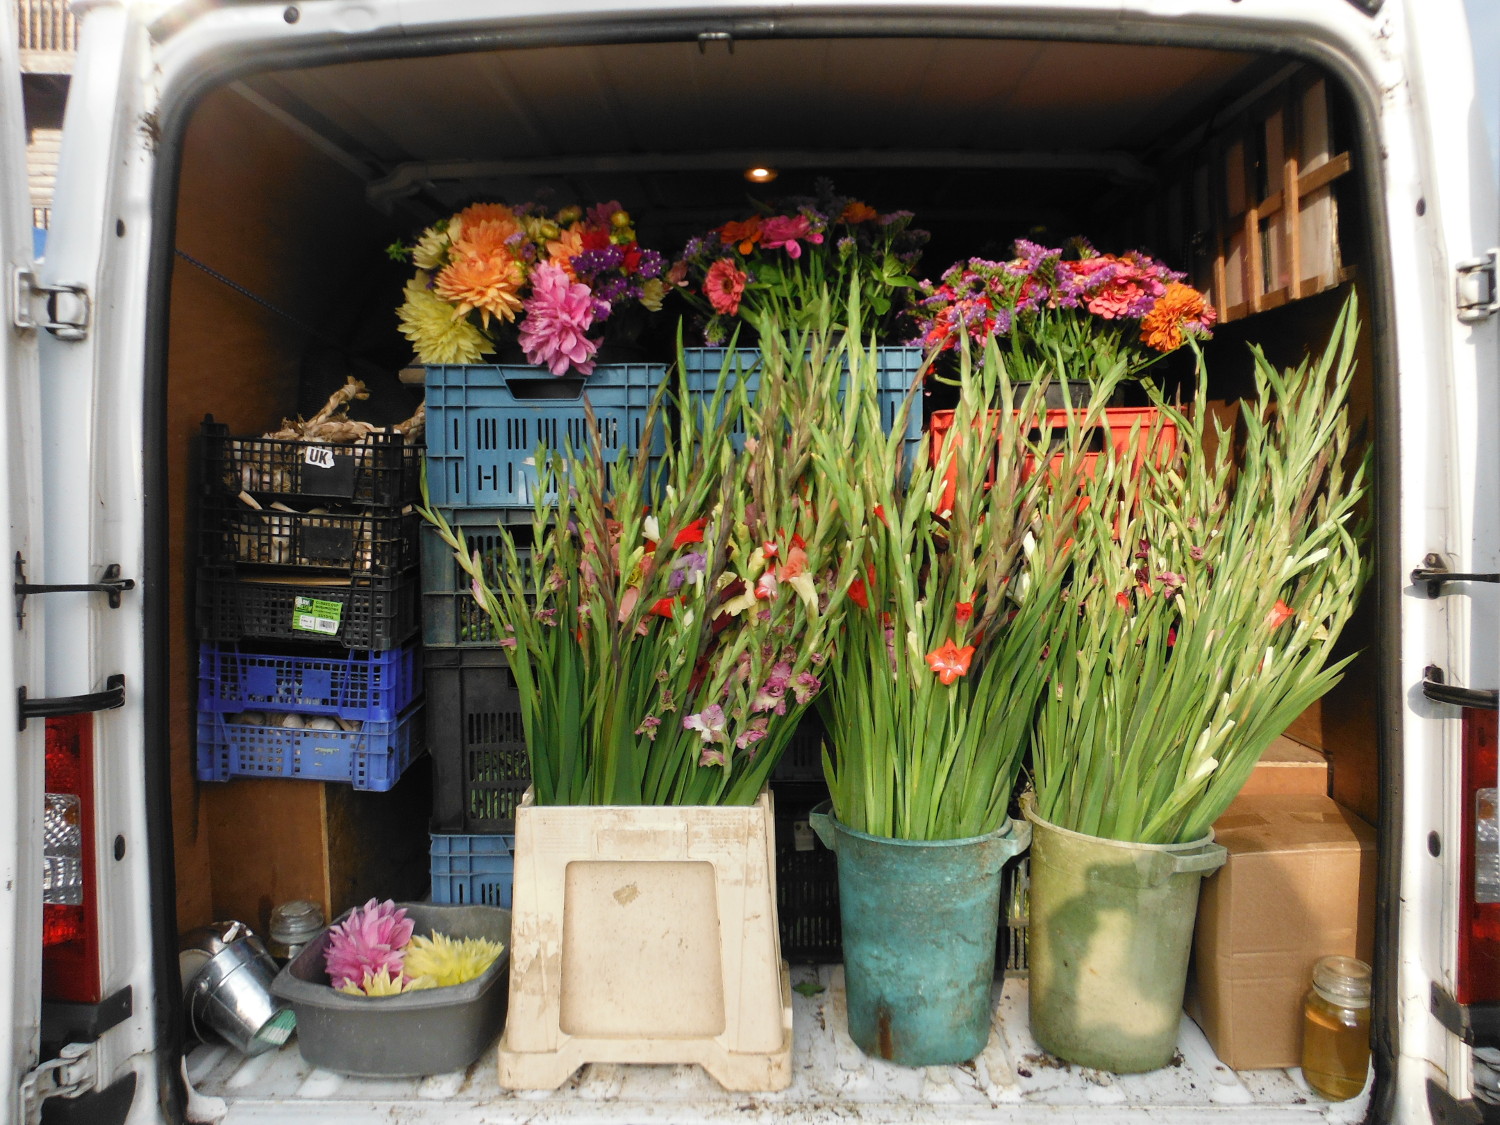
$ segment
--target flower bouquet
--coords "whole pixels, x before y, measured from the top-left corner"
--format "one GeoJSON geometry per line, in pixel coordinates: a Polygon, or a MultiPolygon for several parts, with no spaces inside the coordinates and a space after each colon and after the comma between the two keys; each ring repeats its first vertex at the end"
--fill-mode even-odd
{"type": "Polygon", "coordinates": [[[476,364],[503,344],[517,343],[529,364],[545,367],[554,375],[592,373],[598,348],[607,331],[643,311],[658,312],[665,292],[665,260],[659,252],[639,246],[630,215],[613,201],[585,209],[575,206],[550,214],[535,205],[474,204],[429,228],[410,246],[398,242],[387,250],[396,260],[411,261],[418,269],[405,288],[403,304],[397,310],[402,334],[413,343],[419,362],[426,364],[476,364]]]}
{"type": "MultiPolygon", "coordinates": [[[[1044,1048],[1076,1064],[1129,1072],[1164,1066],[1174,1050],[1200,878],[1225,860],[1210,827],[1237,794],[1263,750],[1302,710],[1335,683],[1348,661],[1334,650],[1368,573],[1357,512],[1368,462],[1346,466],[1349,444],[1345,405],[1353,368],[1356,328],[1351,297],[1320,360],[1280,373],[1255,351],[1255,394],[1240,407],[1240,441],[1230,427],[1160,405],[1181,437],[1173,456],[1138,464],[1107,452],[1085,486],[1074,548],[1077,571],[1051,642],[1056,653],[1032,748],[1034,791],[1024,804],[1033,828],[1030,947],[1032,1031],[1044,1048]]],[[[1206,399],[1205,372],[1199,362],[1199,402],[1206,399]]]]}
{"type": "Polygon", "coordinates": [[[1137,378],[1163,355],[1181,348],[1186,340],[1207,338],[1217,313],[1200,292],[1183,283],[1184,275],[1136,250],[1120,255],[1102,254],[1079,238],[1067,252],[1023,240],[1015,242],[1013,259],[1003,262],[972,258],[954,264],[936,284],[924,280],[913,315],[921,330],[911,341],[931,353],[955,352],[966,347],[978,357],[986,341],[995,337],[1012,382],[1083,379],[1097,386],[1118,368],[1114,378],[1137,378]]]}
{"type": "Polygon", "coordinates": [[[856,286],[866,329],[889,327],[906,308],[905,294],[918,286],[913,271],[930,236],[912,225],[912,212],[881,213],[858,199],[836,195],[829,180],[818,180],[814,196],[789,198],[689,240],[668,278],[708,317],[703,335],[710,346],[724,345],[738,319],[762,335],[778,329],[806,329],[825,319],[819,310],[828,301],[832,323],[848,324],[847,294],[856,286]]]}
{"type": "Polygon", "coordinates": [[[329,928],[323,953],[329,982],[337,991],[356,996],[388,996],[434,988],[455,986],[479,978],[504,951],[504,942],[478,937],[454,938],[436,931],[420,935],[415,933],[415,920],[391,900],[382,901],[372,898],[363,906],[351,911],[342,921],[329,928]]]}

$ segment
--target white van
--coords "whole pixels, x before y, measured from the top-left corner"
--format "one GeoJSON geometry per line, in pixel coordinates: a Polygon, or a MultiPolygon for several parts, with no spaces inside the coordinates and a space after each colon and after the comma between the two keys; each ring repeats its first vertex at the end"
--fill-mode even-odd
{"type": "Polygon", "coordinates": [[[1500,684],[1500,378],[1497,202],[1460,0],[306,0],[230,3],[76,0],[83,19],[44,261],[30,258],[15,30],[3,33],[4,337],[0,440],[11,516],[2,552],[15,579],[13,643],[0,649],[0,724],[18,733],[0,747],[0,950],[0,1057],[9,1071],[0,1122],[924,1122],[1477,1121],[1500,1117],[1500,831],[1497,827],[1496,689],[1500,684]],[[751,163],[834,176],[840,188],[914,211],[935,236],[926,269],[1036,227],[1114,247],[1149,245],[1209,288],[1223,318],[1209,358],[1230,382],[1248,339],[1285,361],[1321,344],[1347,288],[1358,287],[1365,324],[1355,408],[1375,453],[1373,580],[1350,637],[1365,653],[1304,726],[1331,763],[1333,795],[1379,828],[1373,1082],[1359,1099],[1329,1105],[1287,1072],[1231,1072],[1185,1022],[1182,1065],[1130,1079],[1042,1065],[1002,1048],[982,1066],[901,1073],[851,1054],[810,997],[798,997],[797,1080],[785,1095],[724,1095],[687,1069],[594,1067],[547,1096],[501,1092],[491,1063],[419,1081],[348,1080],[303,1066],[294,1046],[247,1060],[190,1039],[179,1002],[178,932],[221,916],[226,904],[280,900],[297,863],[327,872],[341,832],[365,814],[328,786],[239,805],[193,777],[193,440],[205,412],[248,434],[315,405],[349,373],[365,379],[392,422],[411,406],[394,319],[400,279],[382,265],[382,248],[472,198],[619,199],[667,245],[753,195],[740,174],[751,163]],[[44,791],[82,828],[79,855],[43,846],[44,791]],[[44,864],[66,913],[43,914],[44,864]]]}

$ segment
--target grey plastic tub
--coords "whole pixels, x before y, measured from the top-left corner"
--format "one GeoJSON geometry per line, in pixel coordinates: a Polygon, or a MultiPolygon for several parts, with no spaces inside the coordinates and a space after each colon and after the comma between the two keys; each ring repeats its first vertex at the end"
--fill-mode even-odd
{"type": "Polygon", "coordinates": [[[511,916],[509,910],[481,905],[439,905],[402,903],[419,936],[437,931],[455,938],[477,937],[504,942],[505,952],[479,978],[461,985],[385,997],[364,997],[342,993],[329,986],[324,964],[327,929],[311,940],[275,978],[272,992],[291,1003],[296,1014],[299,1046],[305,1060],[318,1067],[354,1076],[413,1076],[465,1070],[497,1037],[504,1025],[508,987],[511,916]]]}

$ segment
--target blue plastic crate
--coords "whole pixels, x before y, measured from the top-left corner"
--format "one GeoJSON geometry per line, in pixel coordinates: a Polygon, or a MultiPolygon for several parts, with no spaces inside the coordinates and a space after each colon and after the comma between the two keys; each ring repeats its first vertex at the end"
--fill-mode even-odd
{"type": "MultiPolygon", "coordinates": [[[[716,391],[721,372],[727,363],[731,372],[738,376],[752,402],[759,389],[760,351],[755,348],[739,348],[732,351],[720,348],[687,348],[683,355],[683,369],[690,396],[701,396],[705,407],[716,391]]],[[[893,430],[906,397],[922,368],[923,354],[919,347],[879,347],[877,351],[878,404],[884,429],[887,434],[893,430]]],[[[911,464],[922,438],[923,428],[922,400],[919,392],[913,401],[905,423],[904,446],[907,464],[911,464]]],[[[735,444],[738,449],[743,441],[743,435],[736,435],[735,444]]]]}
{"type": "Polygon", "coordinates": [[[325,731],[236,722],[237,715],[201,711],[198,716],[197,777],[204,781],[223,781],[238,777],[291,778],[351,783],[357,790],[388,791],[423,749],[425,715],[419,703],[395,722],[365,722],[355,731],[325,731]]]}
{"type": "Polygon", "coordinates": [[[344,719],[383,722],[394,721],[423,694],[421,648],[413,641],[397,649],[336,655],[319,653],[273,654],[240,645],[205,643],[199,649],[199,711],[230,713],[257,710],[333,716],[344,719]]]}
{"type": "Polygon", "coordinates": [[[500,834],[448,834],[432,833],[431,838],[431,897],[434,904],[457,904],[498,906],[508,909],[512,906],[515,836],[500,834]]]}
{"type": "MultiPolygon", "coordinates": [[[[427,452],[429,499],[435,505],[533,509],[538,482],[535,453],[539,446],[582,454],[593,442],[585,410],[585,394],[593,412],[601,446],[607,460],[615,460],[622,448],[633,453],[641,446],[649,405],[665,373],[665,367],[653,364],[599,365],[588,378],[556,377],[536,367],[485,365],[435,365],[426,367],[427,452]]],[[[658,457],[665,449],[665,432],[658,427],[652,437],[650,456],[658,457]]]]}

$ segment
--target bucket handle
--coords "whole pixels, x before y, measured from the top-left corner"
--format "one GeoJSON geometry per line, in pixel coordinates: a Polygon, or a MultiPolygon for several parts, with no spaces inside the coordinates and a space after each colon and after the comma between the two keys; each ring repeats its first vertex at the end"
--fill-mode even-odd
{"type": "Polygon", "coordinates": [[[837,836],[833,824],[834,818],[832,813],[830,801],[823,801],[813,808],[809,815],[809,823],[813,830],[824,845],[831,850],[837,851],[837,836]]]}
{"type": "Polygon", "coordinates": [[[1218,869],[1227,861],[1227,849],[1220,844],[1208,843],[1198,850],[1191,852],[1172,855],[1173,862],[1172,873],[1177,874],[1200,873],[1206,874],[1218,869]]]}

